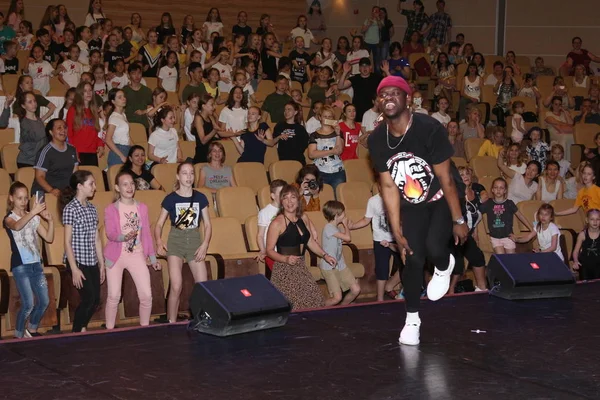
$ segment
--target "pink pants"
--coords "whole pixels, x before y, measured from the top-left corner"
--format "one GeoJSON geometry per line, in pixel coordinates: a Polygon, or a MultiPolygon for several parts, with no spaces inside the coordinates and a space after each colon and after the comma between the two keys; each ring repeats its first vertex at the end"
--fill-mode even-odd
{"type": "Polygon", "coordinates": [[[108,330],[114,328],[119,303],[121,296],[122,281],[124,269],[127,269],[133,280],[137,290],[139,301],[139,311],[140,325],[145,326],[149,325],[152,305],[152,299],[150,275],[143,252],[133,253],[122,252],[119,258],[113,266],[107,269],[106,276],[108,291],[105,312],[106,326],[108,330]]]}

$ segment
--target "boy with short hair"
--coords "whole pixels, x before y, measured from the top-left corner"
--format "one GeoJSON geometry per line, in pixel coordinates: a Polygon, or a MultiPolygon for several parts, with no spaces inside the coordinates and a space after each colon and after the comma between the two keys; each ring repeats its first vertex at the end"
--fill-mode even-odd
{"type": "Polygon", "coordinates": [[[146,110],[148,105],[152,105],[152,91],[142,83],[142,66],[138,63],[133,63],[128,66],[129,84],[123,88],[127,101],[125,111],[128,123],[141,123],[148,131],[149,127],[148,118],[144,115],[136,112],[146,110]]]}
{"type": "Polygon", "coordinates": [[[4,53],[2,60],[4,65],[4,69],[3,74],[9,74],[14,75],[18,73],[19,69],[19,61],[17,57],[18,44],[13,41],[7,41],[3,43],[4,53]]]}
{"type": "Polygon", "coordinates": [[[344,205],[338,201],[331,200],[325,203],[322,211],[324,216],[328,223],[323,229],[322,238],[322,247],[325,253],[336,259],[337,263],[335,267],[327,263],[325,259],[321,259],[320,266],[321,272],[326,282],[331,297],[325,301],[326,306],[331,306],[339,304],[346,305],[354,301],[360,293],[360,286],[350,269],[346,266],[342,250],[343,242],[351,242],[351,237],[344,205]],[[342,293],[350,290],[343,299],[342,298],[342,293]],[[341,224],[341,230],[337,228],[341,224]]]}
{"type": "Polygon", "coordinates": [[[266,241],[268,228],[273,219],[278,215],[280,208],[280,194],[283,187],[287,184],[284,180],[276,179],[271,182],[270,187],[270,194],[271,202],[261,210],[258,215],[258,230],[256,238],[260,253],[257,257],[259,261],[263,261],[268,266],[269,270],[272,270],[274,262],[273,260],[266,256],[266,241]]]}
{"type": "Polygon", "coordinates": [[[201,64],[196,62],[192,62],[188,68],[188,74],[190,79],[188,85],[186,85],[182,92],[182,104],[186,104],[187,100],[192,93],[197,93],[201,97],[207,93],[206,89],[203,83],[203,69],[201,64]]]}

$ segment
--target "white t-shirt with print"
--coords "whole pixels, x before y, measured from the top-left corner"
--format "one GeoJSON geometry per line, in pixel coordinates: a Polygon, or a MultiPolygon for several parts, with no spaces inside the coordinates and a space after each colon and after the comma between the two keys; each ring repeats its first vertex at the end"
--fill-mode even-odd
{"type": "Polygon", "coordinates": [[[382,198],[381,198],[380,194],[376,194],[368,200],[367,208],[364,216],[371,219],[372,228],[373,230],[373,240],[378,242],[385,241],[391,242],[394,241],[393,236],[390,230],[382,198]]]}
{"type": "Polygon", "coordinates": [[[432,114],[430,116],[437,120],[445,127],[447,127],[448,123],[451,121],[451,117],[448,114],[444,115],[442,115],[439,111],[432,114]]]}
{"type": "Polygon", "coordinates": [[[306,49],[310,48],[311,44],[311,43],[314,39],[314,36],[310,29],[306,29],[298,27],[297,27],[291,30],[292,43],[293,42],[294,42],[297,36],[298,37],[302,37],[304,40],[304,45],[305,49],[306,49]]]}
{"type": "Polygon", "coordinates": [[[546,230],[537,231],[537,226],[536,229],[538,242],[541,250],[545,250],[551,247],[552,243],[552,238],[554,235],[558,235],[558,239],[557,246],[556,250],[554,251],[560,258],[560,259],[564,261],[564,259],[560,245],[560,232],[558,228],[554,223],[550,223],[546,230]]]}
{"type": "Polygon", "coordinates": [[[231,72],[232,74],[232,66],[228,64],[223,64],[220,62],[217,63],[212,66],[219,71],[220,77],[222,79],[228,79],[230,83],[226,83],[221,80],[218,82],[219,93],[229,93],[233,86],[231,72]]]}
{"type": "Polygon", "coordinates": [[[124,74],[120,77],[116,76],[116,75],[108,82],[109,90],[112,88],[116,88],[121,89],[128,85],[130,82],[129,78],[127,74],[124,74]]]}
{"type": "Polygon", "coordinates": [[[177,92],[177,83],[178,75],[176,67],[171,67],[165,66],[160,69],[158,74],[158,78],[162,80],[162,86],[165,91],[172,92],[177,92]]]}
{"type": "Polygon", "coordinates": [[[168,132],[161,128],[157,128],[150,136],[148,142],[149,144],[154,146],[154,155],[160,158],[167,157],[167,163],[173,163],[177,162],[178,138],[177,132],[175,128],[171,128],[168,132]]]}
{"type": "Polygon", "coordinates": [[[219,122],[225,123],[227,130],[231,129],[235,132],[245,130],[247,126],[247,109],[239,108],[235,108],[231,109],[228,107],[224,107],[219,116],[219,122]]]}
{"type": "Polygon", "coordinates": [[[54,70],[51,64],[44,60],[41,62],[36,62],[29,64],[29,74],[32,78],[33,82],[33,89],[40,91],[43,96],[46,96],[50,89],[50,79],[54,70]]]}

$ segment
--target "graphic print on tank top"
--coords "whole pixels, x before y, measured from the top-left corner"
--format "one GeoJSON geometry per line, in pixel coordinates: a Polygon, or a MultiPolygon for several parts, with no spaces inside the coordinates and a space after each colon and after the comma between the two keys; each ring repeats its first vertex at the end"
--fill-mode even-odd
{"type": "MultiPolygon", "coordinates": [[[[434,177],[432,168],[426,161],[410,152],[400,152],[390,158],[387,162],[388,169],[391,170],[391,174],[392,178],[400,190],[403,198],[408,202],[412,204],[418,204],[424,202],[428,196],[432,181],[434,177]]],[[[435,195],[430,201],[438,200],[435,195]]]]}

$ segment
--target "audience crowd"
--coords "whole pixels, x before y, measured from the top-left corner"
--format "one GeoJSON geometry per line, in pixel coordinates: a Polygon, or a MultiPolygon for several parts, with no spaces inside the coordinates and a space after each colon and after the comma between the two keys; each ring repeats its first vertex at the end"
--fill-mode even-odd
{"type": "Polygon", "coordinates": [[[210,210],[220,189],[239,185],[225,159],[238,157],[237,162],[264,163],[268,148],[275,148],[279,161],[298,161],[301,167],[294,182],[272,179],[269,189],[271,202],[258,212],[258,261],[265,262],[271,281],[290,301],[294,309],[350,304],[361,294],[361,287],[342,251],[344,243],[352,243],[352,231],[371,225],[378,302],[386,297],[401,298],[402,261],[387,224],[384,206],[375,184],[361,219],[351,220],[341,199],[320,202],[325,185],[335,190],[347,181],[346,163],[363,157],[368,137],[380,121],[376,89],[383,76],[396,75],[408,80],[413,90],[409,105],[414,113],[427,114],[444,126],[453,145],[464,214],[471,233],[465,245],[454,247],[457,261],[450,292],[470,290],[463,279],[465,258],[473,270],[473,291],[487,290],[484,250],[490,248],[497,254],[521,251],[554,252],[582,279],[600,279],[600,259],[596,241],[600,233],[600,188],[596,184],[600,163],[600,127],[592,134],[595,147],[585,148],[579,134],[600,123],[600,89],[589,65],[600,58],[582,48],[582,40],[576,36],[564,64],[556,71],[537,56],[533,66],[510,50],[503,59],[478,52],[462,33],[455,34],[444,0],[436,1],[437,12],[426,14],[422,1],[398,2],[397,11],[407,19],[405,32],[396,32],[386,9],[374,6],[362,25],[341,38],[329,38],[319,0],[315,0],[286,35],[276,34],[271,16],[262,13],[258,27],[248,26],[248,13],[240,11],[235,26],[224,26],[218,9],[213,7],[201,21],[189,14],[178,27],[167,11],[158,20],[144,25],[140,13],[132,13],[129,25],[115,26],[99,0],[91,0],[85,21],[72,22],[65,5],[49,6],[36,30],[29,20],[24,0],[12,0],[7,15],[0,13],[0,82],[4,88],[9,75],[18,75],[15,93],[6,92],[0,127],[19,126],[18,167],[36,170],[31,188],[17,181],[11,185],[4,225],[12,246],[11,268],[21,300],[14,331],[16,337],[34,337],[49,302],[39,237],[45,241],[64,240],[65,263],[81,299],[72,321],[74,332],[84,331],[100,303],[100,287],[106,280],[108,291],[105,307],[106,328],[114,328],[125,268],[133,278],[138,293],[140,325],[149,325],[152,303],[150,268],[162,269],[157,257],[166,258],[169,278],[167,321],[176,322],[183,283],[182,264],[188,263],[195,282],[208,280],[206,258],[212,235],[210,210]],[[116,167],[121,169],[109,186],[117,198],[101,215],[91,201],[100,182],[84,166],[116,167]],[[166,190],[157,222],[150,219],[149,207],[134,198],[139,190],[166,190]],[[562,237],[571,234],[554,218],[585,213],[586,226],[565,243],[562,237]],[[165,187],[152,173],[153,165],[178,164],[175,187],[165,187]],[[330,296],[325,296],[304,263],[307,249],[319,258],[318,265],[330,296]],[[44,195],[58,198],[65,238],[55,236],[55,223],[43,200],[44,195]],[[132,141],[132,123],[142,124],[147,134],[144,147],[132,141]],[[321,211],[327,223],[321,231],[308,216],[309,211],[321,211]],[[194,157],[184,157],[182,142],[194,142],[194,157]],[[64,105],[58,113],[49,98],[64,94],[64,105]],[[538,200],[534,214],[522,211],[523,203],[538,200]],[[232,142],[238,154],[226,154],[225,141],[232,142]],[[567,206],[556,210],[553,204],[562,199],[571,199],[567,206]],[[166,238],[161,232],[168,218],[171,228],[166,238]],[[104,227],[106,245],[98,233],[100,224],[104,227]],[[525,227],[523,231],[513,225],[514,217],[525,227]],[[390,275],[390,258],[397,267],[390,275]]]}

